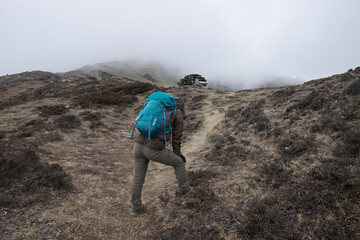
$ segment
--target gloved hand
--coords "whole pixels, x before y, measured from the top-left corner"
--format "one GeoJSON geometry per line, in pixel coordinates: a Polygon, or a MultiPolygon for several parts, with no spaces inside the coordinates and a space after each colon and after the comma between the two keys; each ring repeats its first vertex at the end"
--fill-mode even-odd
{"type": "Polygon", "coordinates": [[[180,156],[185,163],[186,163],[186,159],[184,155],[180,154],[179,156],[180,156]]]}

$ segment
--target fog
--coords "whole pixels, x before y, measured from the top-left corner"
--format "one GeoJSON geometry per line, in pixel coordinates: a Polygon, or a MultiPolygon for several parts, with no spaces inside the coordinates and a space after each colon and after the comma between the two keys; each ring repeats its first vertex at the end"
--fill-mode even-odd
{"type": "Polygon", "coordinates": [[[138,59],[142,61],[157,61],[170,68],[178,68],[183,74],[200,73],[209,80],[246,87],[278,79],[285,79],[290,82],[300,82],[344,72],[360,65],[360,1],[354,0],[260,0],[256,1],[228,0],[184,0],[180,1],[164,0],[131,0],[126,1],[106,0],[30,0],[0,0],[0,75],[17,73],[25,71],[40,70],[55,72],[66,72],[90,64],[115,60],[138,59]]]}

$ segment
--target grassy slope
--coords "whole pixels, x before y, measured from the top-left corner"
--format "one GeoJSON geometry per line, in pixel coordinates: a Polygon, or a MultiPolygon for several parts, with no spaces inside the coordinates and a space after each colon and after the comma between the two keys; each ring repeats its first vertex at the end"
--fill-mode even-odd
{"type": "Polygon", "coordinates": [[[147,213],[138,218],[130,218],[129,188],[132,174],[132,140],[130,134],[134,118],[149,93],[158,89],[146,84],[134,83],[128,80],[110,77],[100,82],[92,78],[60,78],[49,73],[36,72],[4,77],[0,80],[0,140],[4,146],[1,157],[2,169],[22,169],[21,173],[7,181],[3,178],[1,184],[1,238],[14,239],[64,238],[87,239],[239,239],[274,239],[293,238],[298,239],[319,237],[349,239],[359,238],[359,210],[359,121],[360,113],[357,107],[360,101],[359,89],[360,69],[350,72],[296,86],[227,92],[187,87],[165,89],[170,93],[185,100],[188,115],[184,136],[183,151],[188,159],[189,178],[195,191],[185,198],[176,197],[176,183],[171,169],[158,164],[150,164],[142,198],[147,206],[147,213]],[[15,159],[33,159],[20,168],[10,164],[15,159]],[[29,170],[32,163],[39,167],[29,170]]]}

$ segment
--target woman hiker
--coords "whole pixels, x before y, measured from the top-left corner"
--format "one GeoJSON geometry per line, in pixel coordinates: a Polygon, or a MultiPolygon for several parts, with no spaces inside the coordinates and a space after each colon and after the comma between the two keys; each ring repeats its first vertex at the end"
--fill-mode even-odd
{"type": "Polygon", "coordinates": [[[139,134],[135,139],[133,154],[134,154],[134,175],[131,187],[131,197],[132,209],[131,216],[136,217],[145,210],[145,206],[142,203],[141,198],[141,194],[149,162],[150,161],[158,162],[173,167],[180,191],[181,196],[185,195],[190,189],[187,172],[185,165],[186,159],[181,153],[181,139],[183,132],[183,128],[185,116],[185,108],[184,103],[180,98],[176,98],[175,100],[177,108],[171,115],[169,120],[171,131],[172,146],[173,152],[165,147],[164,133],[162,136],[152,138],[139,134]]]}

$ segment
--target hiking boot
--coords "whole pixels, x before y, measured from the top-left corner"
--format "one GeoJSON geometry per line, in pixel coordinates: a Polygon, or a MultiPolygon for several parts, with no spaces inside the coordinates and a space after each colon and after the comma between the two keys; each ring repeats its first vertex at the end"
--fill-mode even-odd
{"type": "Polygon", "coordinates": [[[140,208],[141,209],[135,210],[137,211],[133,210],[132,209],[131,215],[132,217],[136,217],[140,215],[140,214],[145,212],[146,211],[146,207],[142,204],[140,208]]]}
{"type": "Polygon", "coordinates": [[[180,193],[181,197],[188,195],[189,195],[189,193],[193,192],[193,188],[191,187],[187,188],[189,189],[184,190],[180,190],[180,193]]]}

